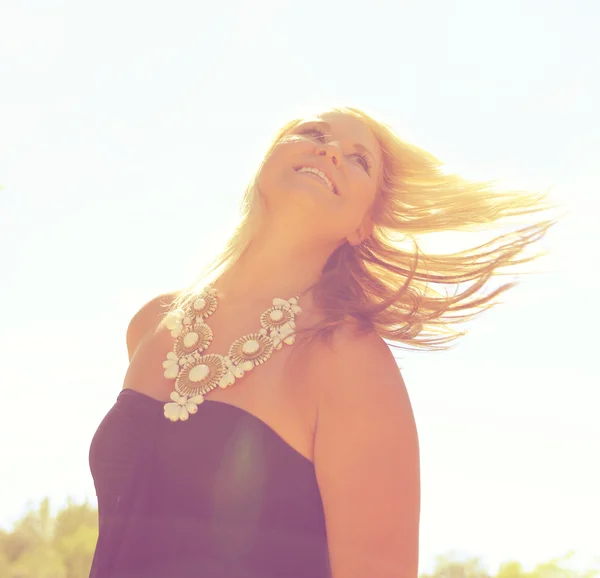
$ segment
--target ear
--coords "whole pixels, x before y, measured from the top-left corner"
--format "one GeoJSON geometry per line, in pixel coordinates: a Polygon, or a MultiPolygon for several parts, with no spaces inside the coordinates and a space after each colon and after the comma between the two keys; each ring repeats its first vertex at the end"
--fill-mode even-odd
{"type": "Polygon", "coordinates": [[[374,224],[370,216],[366,216],[361,224],[358,229],[351,233],[347,238],[348,243],[352,246],[356,246],[362,243],[366,238],[370,236],[373,231],[374,224]]]}

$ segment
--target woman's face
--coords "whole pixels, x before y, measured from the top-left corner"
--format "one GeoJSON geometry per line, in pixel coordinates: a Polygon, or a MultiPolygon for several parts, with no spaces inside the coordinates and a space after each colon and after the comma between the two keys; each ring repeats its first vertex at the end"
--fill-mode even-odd
{"type": "Polygon", "coordinates": [[[328,112],[303,121],[288,133],[276,146],[263,166],[258,179],[259,190],[265,201],[270,219],[283,219],[291,227],[298,225],[311,237],[329,241],[340,242],[347,240],[352,244],[360,243],[370,232],[369,221],[365,218],[375,198],[378,186],[382,160],[381,150],[373,133],[362,120],[351,115],[335,112],[328,112]],[[321,176],[314,174],[315,170],[321,172],[321,176]]]}

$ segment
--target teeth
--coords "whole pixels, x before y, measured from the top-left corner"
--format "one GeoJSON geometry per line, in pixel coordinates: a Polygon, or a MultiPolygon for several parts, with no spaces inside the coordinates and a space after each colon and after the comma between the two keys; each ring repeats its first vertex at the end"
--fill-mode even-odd
{"type": "Polygon", "coordinates": [[[335,193],[335,190],[333,184],[329,179],[323,172],[318,169],[311,167],[300,167],[297,172],[306,172],[314,174],[322,179],[325,183],[330,189],[331,191],[335,193]]]}

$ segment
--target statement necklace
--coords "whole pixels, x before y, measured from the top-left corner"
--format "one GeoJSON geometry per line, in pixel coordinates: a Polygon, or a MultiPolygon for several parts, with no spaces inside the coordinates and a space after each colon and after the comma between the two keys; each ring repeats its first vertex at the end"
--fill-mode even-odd
{"type": "Polygon", "coordinates": [[[297,297],[286,300],[279,298],[273,299],[272,306],[260,316],[261,328],[258,333],[248,334],[234,341],[225,357],[219,354],[203,354],[213,340],[213,332],[205,321],[214,313],[218,305],[218,291],[208,285],[187,307],[168,312],[165,323],[175,340],[173,351],[168,353],[163,365],[165,378],[175,380],[174,390],[170,395],[171,402],[164,404],[164,416],[173,422],[187,420],[190,414],[195,414],[205,395],[216,387],[227,388],[248,371],[268,360],[273,352],[282,348],[283,344],[292,345],[295,340],[295,315],[301,313],[297,297]]]}

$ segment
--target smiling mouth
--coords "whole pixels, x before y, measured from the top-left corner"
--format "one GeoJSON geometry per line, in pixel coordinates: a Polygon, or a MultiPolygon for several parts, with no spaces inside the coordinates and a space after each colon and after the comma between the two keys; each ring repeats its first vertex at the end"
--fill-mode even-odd
{"type": "Polygon", "coordinates": [[[325,180],[319,175],[312,172],[298,170],[303,167],[299,167],[294,169],[295,171],[300,173],[309,175],[316,179],[323,185],[331,192],[338,197],[338,193],[337,189],[333,183],[330,183],[325,180]]]}
{"type": "Polygon", "coordinates": [[[322,178],[317,175],[313,173],[302,173],[300,174],[305,174],[317,180],[330,191],[331,191],[330,187],[329,186],[322,178]]]}

